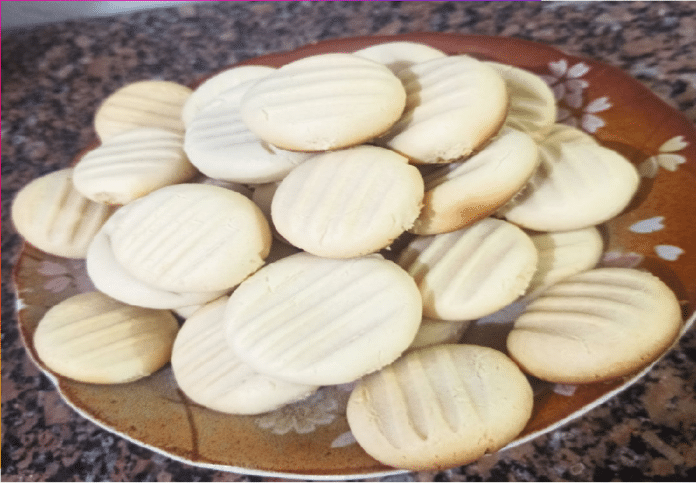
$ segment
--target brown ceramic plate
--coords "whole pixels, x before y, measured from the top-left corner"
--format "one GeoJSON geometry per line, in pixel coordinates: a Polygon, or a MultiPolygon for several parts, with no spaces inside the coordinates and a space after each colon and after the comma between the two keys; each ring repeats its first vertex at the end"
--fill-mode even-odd
{"type": "MultiPolygon", "coordinates": [[[[518,66],[542,75],[553,88],[559,103],[559,121],[580,127],[608,146],[620,152],[639,168],[642,178],[639,192],[628,210],[605,225],[606,245],[603,266],[641,267],[655,273],[671,287],[681,302],[686,323],[682,335],[693,322],[696,303],[696,226],[693,219],[696,203],[696,133],[694,125],[635,80],[615,68],[590,60],[569,55],[548,46],[517,39],[444,34],[412,34],[388,37],[362,37],[325,41],[292,51],[268,55],[245,63],[278,66],[305,56],[327,52],[349,52],[384,41],[407,40],[425,43],[451,54],[467,53],[482,58],[518,66]]],[[[272,476],[323,479],[352,479],[400,473],[373,460],[355,443],[343,414],[351,385],[322,388],[308,400],[265,415],[253,417],[226,415],[202,408],[189,400],[178,388],[169,367],[135,383],[110,386],[89,385],[52,375],[38,359],[31,340],[37,323],[48,308],[74,294],[92,289],[82,261],[49,256],[26,244],[15,268],[19,320],[24,341],[31,357],[53,381],[66,402],[87,419],[131,441],[187,463],[233,472],[272,476]]],[[[571,386],[556,386],[535,381],[535,409],[530,423],[511,447],[547,432],[592,409],[640,379],[650,369],[650,365],[637,374],[602,384],[571,386]]],[[[472,325],[469,338],[500,346],[510,318],[502,317],[495,323],[472,325]]]]}

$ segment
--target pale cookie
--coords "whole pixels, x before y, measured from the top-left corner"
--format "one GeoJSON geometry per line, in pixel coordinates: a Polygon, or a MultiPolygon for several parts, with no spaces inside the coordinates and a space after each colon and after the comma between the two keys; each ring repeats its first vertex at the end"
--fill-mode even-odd
{"type": "Polygon", "coordinates": [[[147,308],[162,309],[171,309],[193,305],[203,304],[220,297],[223,291],[205,292],[173,292],[157,288],[138,279],[126,271],[115,259],[111,245],[109,233],[109,221],[95,236],[89,247],[86,258],[86,270],[94,286],[100,291],[113,298],[128,304],[147,308]]]}
{"type": "Polygon", "coordinates": [[[386,132],[400,117],[405,105],[406,95],[400,80],[384,65],[350,54],[332,53],[312,56],[289,63],[260,81],[247,92],[242,100],[241,109],[242,118],[248,127],[262,139],[274,145],[288,150],[313,151],[336,149],[360,144],[386,132]]]}
{"type": "Polygon", "coordinates": [[[507,115],[508,97],[505,82],[496,71],[482,62],[465,55],[459,55],[435,59],[414,65],[400,72],[399,76],[406,90],[407,100],[404,112],[398,122],[380,139],[381,143],[403,154],[413,161],[419,163],[446,163],[469,155],[499,131],[507,115]]]}
{"type": "Polygon", "coordinates": [[[228,341],[239,358],[261,373],[291,382],[313,385],[329,385],[347,383],[391,363],[409,347],[420,325],[422,306],[418,289],[409,275],[395,264],[375,255],[344,260],[323,258],[306,253],[298,253],[266,266],[243,282],[230,297],[225,314],[228,341]]]}
{"type": "Polygon", "coordinates": [[[407,163],[407,159],[392,151],[378,147],[364,145],[348,149],[335,151],[315,156],[291,172],[280,184],[273,197],[271,209],[273,223],[278,232],[293,245],[319,256],[337,258],[353,257],[375,252],[387,246],[397,237],[411,227],[420,210],[423,197],[423,181],[417,169],[407,163]]]}
{"type": "Polygon", "coordinates": [[[177,384],[190,399],[201,405],[219,412],[250,415],[272,411],[286,404],[303,399],[315,391],[318,387],[290,383],[260,374],[239,359],[227,344],[223,317],[227,298],[223,297],[204,306],[187,319],[178,334],[173,347],[171,362],[177,384]]]}
{"type": "Polygon", "coordinates": [[[183,123],[187,127],[191,124],[197,112],[214,102],[220,94],[241,84],[260,79],[266,76],[276,69],[268,66],[248,65],[250,66],[236,66],[225,70],[212,76],[195,88],[184,104],[181,115],[183,123]]]}
{"type": "Polygon", "coordinates": [[[682,314],[678,300],[670,288],[652,274],[641,270],[622,268],[600,268],[580,273],[553,285],[528,305],[524,312],[516,321],[507,339],[507,347],[511,357],[528,373],[546,381],[574,384],[595,382],[626,375],[645,367],[665,351],[678,336],[682,322],[682,314]]]}
{"type": "Polygon", "coordinates": [[[114,215],[119,217],[110,232],[112,249],[116,260],[132,275],[150,285],[173,292],[213,292],[232,288],[261,266],[269,252],[272,238],[268,223],[258,207],[243,195],[217,186],[202,184],[179,184],[160,189],[124,206],[114,215]]]}
{"type": "Polygon", "coordinates": [[[618,215],[630,202],[637,190],[640,180],[637,170],[626,158],[617,152],[597,144],[584,141],[568,141],[566,135],[576,136],[571,131],[557,132],[539,144],[541,164],[521,193],[500,210],[499,214],[508,220],[523,227],[538,231],[568,231],[600,224],[618,215]]]}
{"type": "Polygon", "coordinates": [[[418,234],[434,234],[454,231],[490,215],[506,203],[522,189],[539,165],[539,158],[537,145],[529,135],[521,131],[507,127],[502,129],[499,135],[479,152],[464,161],[450,163],[424,177],[425,185],[424,207],[410,232],[418,234]]]}
{"type": "Polygon", "coordinates": [[[598,263],[601,257],[604,245],[601,234],[595,226],[573,231],[532,234],[531,239],[537,249],[539,258],[536,271],[527,289],[525,298],[532,298],[549,286],[563,279],[583,271],[594,268],[598,263]]]}
{"type": "Polygon", "coordinates": [[[213,178],[242,183],[266,183],[280,180],[294,168],[313,154],[282,150],[262,140],[255,134],[249,130],[242,120],[240,110],[240,102],[244,94],[256,81],[248,81],[239,84],[218,95],[212,103],[197,111],[193,116],[187,128],[184,141],[184,150],[193,164],[204,174],[213,178]]]}
{"type": "Polygon", "coordinates": [[[409,349],[415,349],[440,344],[458,343],[466,331],[470,322],[466,321],[456,322],[423,318],[418,331],[409,349]]]}
{"type": "Polygon", "coordinates": [[[409,243],[399,256],[397,263],[415,279],[423,298],[423,315],[429,318],[455,321],[476,319],[492,313],[511,303],[524,293],[536,269],[537,251],[529,236],[513,224],[493,218],[486,218],[458,231],[431,236],[420,236],[409,243]]]}
{"type": "Polygon", "coordinates": [[[95,235],[113,212],[114,208],[88,199],[73,187],[73,168],[54,171],[31,181],[17,193],[11,208],[11,219],[17,231],[28,243],[49,254],[69,258],[84,258],[90,243],[95,235]]]}
{"type": "Polygon", "coordinates": [[[106,98],[96,112],[94,120],[94,128],[99,138],[103,142],[120,133],[141,127],[156,127],[183,134],[185,128],[180,116],[184,104],[192,92],[191,88],[169,81],[149,80],[131,83],[119,89],[106,98]]]}
{"type": "Polygon", "coordinates": [[[354,55],[366,58],[387,66],[390,70],[396,74],[400,71],[413,65],[433,59],[445,57],[447,54],[440,50],[425,44],[405,41],[396,41],[394,42],[388,42],[371,46],[354,52],[354,55]]]}
{"type": "Polygon", "coordinates": [[[61,375],[78,381],[99,384],[113,384],[130,382],[152,374],[169,362],[173,343],[179,327],[175,318],[169,311],[148,309],[127,305],[98,292],[90,292],[76,295],[65,300],[50,309],[40,321],[34,335],[34,345],[41,361],[51,370],[61,375]]]}
{"type": "Polygon", "coordinates": [[[507,117],[505,123],[506,125],[528,133],[536,139],[544,136],[549,132],[556,122],[557,112],[556,100],[553,92],[547,83],[539,76],[529,71],[512,66],[493,62],[486,62],[486,64],[494,69],[502,76],[505,81],[509,95],[509,105],[507,117]]]}
{"type": "Polygon", "coordinates": [[[359,445],[371,456],[382,463],[397,468],[412,470],[445,469],[470,463],[486,454],[499,450],[520,434],[531,417],[533,402],[532,388],[520,369],[502,352],[482,346],[449,344],[430,347],[410,352],[391,365],[362,379],[350,396],[347,407],[347,417],[350,428],[359,445]]]}
{"type": "Polygon", "coordinates": [[[76,188],[84,195],[94,201],[111,204],[125,204],[162,187],[187,181],[198,173],[195,167],[189,162],[183,149],[183,138],[181,134],[158,128],[137,128],[117,135],[85,154],[77,163],[74,169],[73,180],[76,188]]]}

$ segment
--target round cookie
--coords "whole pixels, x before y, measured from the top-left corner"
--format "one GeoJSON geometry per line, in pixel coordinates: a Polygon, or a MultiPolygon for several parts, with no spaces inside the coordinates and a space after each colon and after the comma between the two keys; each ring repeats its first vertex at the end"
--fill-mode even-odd
{"type": "Polygon", "coordinates": [[[533,405],[533,394],[531,386],[519,368],[502,352],[482,346],[449,344],[434,346],[410,352],[391,365],[362,379],[350,395],[347,407],[347,417],[350,428],[359,445],[375,459],[392,467],[411,470],[426,470],[443,469],[464,465],[501,448],[518,436],[530,419],[533,405]]]}
{"type": "Polygon", "coordinates": [[[424,207],[409,232],[424,235],[435,234],[454,231],[490,215],[506,203],[522,189],[539,165],[539,158],[537,145],[529,135],[516,129],[505,127],[493,140],[480,151],[463,161],[450,163],[424,176],[425,186],[424,207]]]}
{"type": "Polygon", "coordinates": [[[401,253],[397,261],[415,280],[423,298],[423,315],[429,318],[455,321],[476,319],[492,313],[511,303],[524,293],[535,271],[538,257],[536,248],[527,234],[514,225],[498,219],[486,218],[458,231],[430,236],[420,236],[411,241],[401,253]]]}
{"type": "Polygon", "coordinates": [[[348,149],[334,151],[315,156],[291,172],[279,185],[272,200],[271,211],[273,223],[278,232],[293,245],[320,256],[334,258],[348,258],[375,252],[387,246],[397,237],[411,227],[419,213],[423,197],[423,180],[417,169],[407,163],[407,159],[392,151],[378,147],[365,145],[348,149]]]}
{"type": "Polygon", "coordinates": [[[182,134],[185,129],[181,116],[183,106],[193,90],[187,87],[174,82],[158,80],[147,80],[128,84],[117,90],[105,99],[95,113],[94,122],[95,131],[102,142],[106,141],[117,134],[141,127],[156,127],[182,134]]]}
{"type": "Polygon", "coordinates": [[[360,144],[386,132],[400,117],[405,105],[406,95],[400,80],[385,65],[351,54],[331,53],[307,57],[287,64],[254,85],[244,96],[241,103],[241,114],[245,124],[262,139],[280,148],[301,151],[315,151],[337,149],[360,144]]]}
{"type": "Polygon", "coordinates": [[[467,330],[470,322],[466,321],[459,322],[439,320],[424,318],[421,323],[418,332],[409,348],[410,350],[439,344],[457,343],[467,330]]]}
{"type": "Polygon", "coordinates": [[[12,204],[11,211],[12,221],[18,233],[32,245],[49,254],[69,258],[82,258],[86,256],[88,247],[93,238],[116,208],[89,200],[73,186],[73,167],[49,173],[31,181],[18,192],[12,204]]]}
{"type": "Polygon", "coordinates": [[[347,383],[391,363],[409,347],[420,325],[422,306],[419,292],[410,276],[395,264],[377,255],[372,255],[344,260],[323,258],[306,253],[298,253],[266,266],[243,282],[230,297],[225,314],[228,341],[239,358],[261,373],[286,381],[312,385],[329,385],[347,383]]]}
{"type": "Polygon", "coordinates": [[[557,115],[556,99],[553,92],[547,83],[539,76],[529,71],[517,67],[494,62],[486,61],[486,64],[496,70],[505,81],[509,95],[509,106],[505,125],[509,126],[527,133],[537,139],[546,135],[555,124],[557,115]]]}
{"type": "Polygon", "coordinates": [[[682,322],[682,312],[678,301],[671,289],[655,276],[642,270],[622,268],[602,268],[579,273],[553,285],[530,303],[516,321],[507,339],[508,352],[524,371],[543,380],[559,383],[577,384],[601,381],[629,374],[649,364],[667,349],[678,336],[682,322]]]}
{"type": "Polygon", "coordinates": [[[406,106],[400,119],[388,132],[379,139],[380,143],[406,156],[416,163],[446,163],[469,155],[499,131],[507,116],[508,96],[504,80],[494,69],[484,63],[466,55],[458,55],[434,59],[414,65],[398,74],[406,90],[407,96],[406,106]]]}
{"type": "Polygon", "coordinates": [[[598,263],[601,257],[604,245],[601,234],[595,226],[573,231],[530,234],[531,239],[537,249],[538,257],[537,269],[527,289],[525,298],[532,298],[549,286],[563,279],[583,271],[594,268],[598,263]]]}
{"type": "Polygon", "coordinates": [[[174,292],[208,292],[223,291],[233,287],[261,266],[269,252],[272,238],[268,223],[258,207],[242,195],[224,188],[205,184],[179,184],[157,190],[119,209],[113,217],[119,217],[110,229],[111,244],[115,258],[125,269],[139,280],[158,288],[174,292]]]}
{"type": "Polygon", "coordinates": [[[141,281],[126,271],[115,259],[111,245],[109,233],[109,221],[96,235],[89,247],[86,257],[86,270],[94,286],[103,293],[115,299],[131,305],[147,308],[162,309],[172,309],[194,305],[204,304],[217,298],[222,295],[223,291],[207,292],[174,292],[160,289],[141,281]]]}
{"type": "Polygon", "coordinates": [[[74,167],[73,181],[76,188],[84,195],[94,201],[111,204],[125,204],[162,187],[187,181],[198,173],[194,166],[189,162],[183,149],[183,138],[181,134],[158,128],[138,128],[115,135],[98,147],[85,154],[74,167]]]}
{"type": "Polygon", "coordinates": [[[212,76],[195,88],[184,104],[181,115],[184,125],[188,128],[197,113],[215,101],[218,96],[228,90],[234,88],[238,85],[263,78],[275,70],[275,68],[267,66],[249,65],[247,66],[236,66],[225,70],[212,76]]]}
{"type": "Polygon", "coordinates": [[[556,130],[539,144],[540,166],[524,189],[499,211],[499,215],[520,226],[537,231],[568,231],[600,224],[618,215],[630,202],[638,188],[640,178],[635,167],[618,152],[589,141],[572,130],[556,130]]]}
{"type": "Polygon", "coordinates": [[[169,362],[174,339],[178,331],[178,323],[170,311],[148,309],[127,305],[98,292],[90,292],[76,295],[65,300],[50,309],[40,321],[34,335],[34,345],[41,361],[51,370],[61,375],[78,381],[99,384],[112,384],[130,382],[152,374],[169,362]]]}
{"type": "Polygon", "coordinates": [[[444,57],[447,55],[442,51],[425,44],[405,41],[396,41],[377,44],[354,52],[354,55],[366,58],[387,66],[392,72],[396,74],[400,71],[413,65],[433,59],[444,57]]]}
{"type": "Polygon", "coordinates": [[[302,152],[293,152],[280,149],[262,140],[247,128],[241,118],[240,109],[240,102],[244,94],[257,81],[252,80],[240,83],[218,95],[213,102],[197,111],[193,116],[187,127],[184,142],[184,149],[192,164],[207,176],[217,179],[242,183],[266,183],[280,180],[294,168],[313,154],[302,152]]]}
{"type": "Polygon", "coordinates": [[[242,362],[228,346],[225,336],[224,314],[227,298],[223,297],[207,304],[187,319],[178,334],[173,347],[171,362],[175,378],[180,388],[194,401],[208,408],[225,413],[242,414],[258,414],[274,410],[286,404],[303,399],[315,391],[318,387],[299,384],[293,384],[259,374],[246,364],[242,362]]]}

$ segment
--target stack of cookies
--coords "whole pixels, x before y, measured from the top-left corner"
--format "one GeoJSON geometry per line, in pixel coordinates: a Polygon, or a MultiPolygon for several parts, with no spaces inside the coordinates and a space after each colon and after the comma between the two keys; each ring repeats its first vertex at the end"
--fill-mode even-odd
{"type": "Polygon", "coordinates": [[[52,255],[86,259],[88,273],[98,291],[73,297],[51,309],[39,324],[34,343],[40,358],[52,371],[73,379],[100,384],[127,382],[150,374],[170,363],[181,391],[198,404],[223,413],[260,414],[305,398],[324,386],[356,382],[346,416],[358,444],[380,462],[403,469],[434,469],[466,464],[513,441],[531,417],[534,397],[527,376],[560,383],[594,382],[632,373],[659,356],[676,338],[683,318],[676,297],[664,283],[643,270],[596,268],[604,247],[598,226],[624,211],[636,192],[640,178],[631,162],[578,129],[556,124],[555,98],[546,83],[531,72],[465,55],[451,55],[422,44],[393,41],[354,52],[310,56],[280,67],[236,66],[207,79],[194,90],[167,81],[144,81],[125,86],[106,99],[95,115],[94,126],[101,143],[70,167],[33,181],[18,194],[11,211],[15,226],[27,242],[52,255]],[[507,352],[466,343],[466,326],[520,300],[527,305],[507,338],[507,352]]]}

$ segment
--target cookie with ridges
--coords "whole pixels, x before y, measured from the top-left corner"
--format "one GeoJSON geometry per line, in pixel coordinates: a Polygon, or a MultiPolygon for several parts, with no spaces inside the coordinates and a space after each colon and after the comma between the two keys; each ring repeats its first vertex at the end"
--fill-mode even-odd
{"type": "Polygon", "coordinates": [[[73,180],[74,169],[68,168],[49,173],[31,181],[18,192],[12,204],[11,211],[12,221],[18,233],[28,242],[46,253],[67,258],[82,258],[86,256],[88,247],[93,238],[116,208],[104,204],[95,202],[87,198],[74,187],[73,180]]]}
{"type": "Polygon", "coordinates": [[[376,460],[392,467],[411,470],[426,470],[445,469],[470,463],[484,455],[499,450],[521,433],[531,416],[533,401],[532,389],[526,378],[513,361],[501,352],[490,348],[472,345],[449,344],[434,346],[410,352],[389,366],[362,379],[350,395],[347,407],[347,417],[350,428],[359,445],[376,460]]]}
{"type": "Polygon", "coordinates": [[[73,181],[77,189],[88,198],[98,202],[112,204],[125,204],[157,189],[173,184],[187,181],[199,173],[189,161],[183,149],[183,138],[181,134],[158,128],[137,128],[116,135],[83,156],[74,167],[73,181]]]}
{"type": "Polygon", "coordinates": [[[264,267],[242,283],[230,297],[225,314],[228,341],[239,358],[261,373],[291,382],[314,385],[329,385],[347,383],[391,363],[409,347],[420,325],[422,308],[420,295],[412,278],[394,263],[375,255],[346,259],[328,259],[302,252],[285,258],[264,267]]]}
{"type": "Polygon", "coordinates": [[[442,51],[428,45],[414,42],[401,41],[377,44],[354,52],[355,55],[386,65],[390,70],[396,74],[400,71],[415,64],[429,60],[444,57],[447,55],[442,51]]]}
{"type": "Polygon", "coordinates": [[[359,256],[378,251],[387,246],[397,237],[411,227],[421,208],[424,187],[422,177],[416,168],[408,164],[406,158],[390,150],[373,146],[365,145],[348,149],[333,151],[315,156],[299,166],[281,181],[272,199],[271,211],[273,224],[279,233],[291,244],[319,256],[335,258],[345,258],[359,256]]]}
{"type": "Polygon", "coordinates": [[[409,243],[399,256],[397,263],[413,277],[423,297],[423,315],[429,318],[455,321],[476,319],[492,313],[511,303],[524,293],[535,271],[538,257],[536,249],[529,236],[516,226],[508,222],[492,218],[485,218],[465,228],[453,232],[429,236],[419,236],[409,243]]]}
{"type": "Polygon", "coordinates": [[[600,224],[616,216],[627,207],[638,189],[640,178],[635,167],[620,153],[577,136],[572,130],[556,131],[539,144],[540,166],[522,191],[498,212],[504,218],[527,229],[546,232],[575,230],[600,224]]]}
{"type": "Polygon", "coordinates": [[[227,90],[232,89],[241,84],[260,79],[266,76],[275,70],[275,68],[268,66],[248,65],[250,66],[236,66],[225,70],[212,76],[196,87],[183,105],[181,116],[184,124],[188,129],[197,112],[216,101],[216,98],[227,90]]]}
{"type": "Polygon", "coordinates": [[[169,362],[174,339],[179,329],[177,321],[169,311],[149,309],[129,305],[113,299],[97,291],[75,295],[52,307],[39,322],[34,337],[34,345],[41,361],[51,370],[61,375],[78,381],[99,384],[112,384],[130,382],[152,374],[169,362]]]}
{"type": "Polygon", "coordinates": [[[182,134],[185,129],[181,116],[182,109],[192,90],[186,86],[171,81],[153,80],[147,80],[127,84],[108,96],[97,109],[94,119],[94,127],[99,139],[103,142],[120,133],[142,127],[156,127],[182,134]]]}
{"type": "Polygon", "coordinates": [[[576,384],[601,381],[629,374],[647,365],[668,349],[678,336],[682,323],[682,312],[676,296],[668,286],[655,276],[643,270],[623,268],[599,268],[577,274],[552,285],[528,305],[507,337],[507,348],[510,355],[524,371],[538,378],[552,382],[576,384]]]}
{"type": "Polygon", "coordinates": [[[407,97],[404,113],[396,124],[377,141],[383,145],[403,154],[416,163],[447,163],[469,155],[482,146],[499,131],[507,115],[508,95],[504,80],[494,69],[484,63],[466,55],[459,55],[440,58],[416,64],[399,72],[398,76],[406,89],[407,97]]]}
{"type": "Polygon", "coordinates": [[[522,189],[539,165],[539,158],[537,145],[529,134],[506,126],[495,138],[480,151],[465,160],[447,164],[425,176],[425,193],[422,210],[410,231],[417,234],[428,235],[454,231],[490,215],[505,204],[522,189]]]}
{"type": "Polygon", "coordinates": [[[316,390],[316,386],[289,383],[260,374],[239,359],[228,345],[225,336],[224,314],[227,297],[223,297],[205,305],[186,320],[180,330],[174,343],[171,361],[174,376],[179,386],[189,398],[201,405],[220,412],[238,414],[258,414],[274,410],[286,404],[303,399],[316,390]]]}
{"type": "Polygon", "coordinates": [[[364,143],[386,132],[399,118],[404,108],[406,95],[400,80],[384,65],[352,54],[330,53],[307,57],[287,64],[257,83],[245,94],[241,104],[242,118],[247,127],[262,139],[280,148],[301,151],[317,151],[343,148],[364,143]]]}
{"type": "Polygon", "coordinates": [[[111,244],[115,258],[133,276],[155,287],[175,292],[212,292],[230,289],[259,268],[268,254],[272,238],[268,223],[258,207],[243,195],[224,188],[205,184],[179,184],[157,190],[120,208],[116,213],[118,220],[110,230],[111,244]]]}

